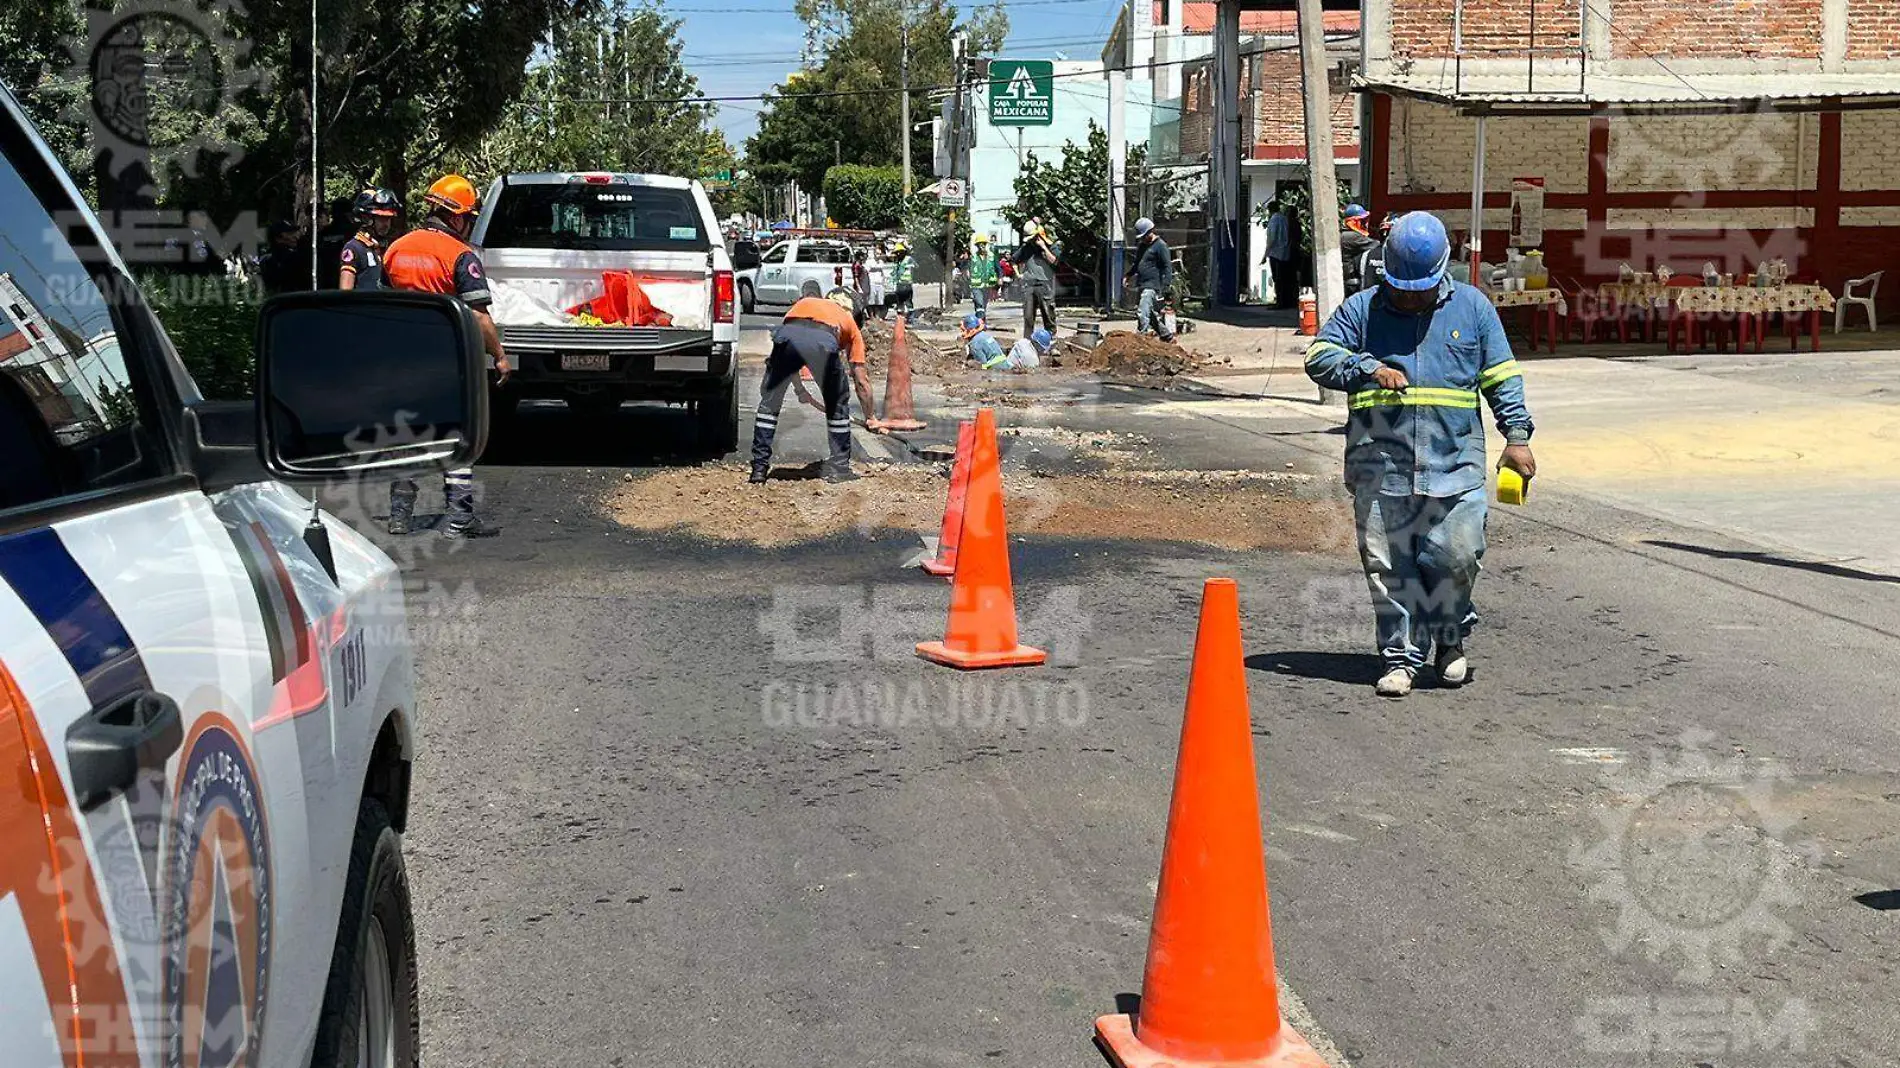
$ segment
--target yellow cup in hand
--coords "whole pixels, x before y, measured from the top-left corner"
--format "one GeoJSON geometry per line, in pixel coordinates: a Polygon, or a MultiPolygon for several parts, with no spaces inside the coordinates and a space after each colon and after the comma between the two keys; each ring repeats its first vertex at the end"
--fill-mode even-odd
{"type": "Polygon", "coordinates": [[[1517,506],[1524,504],[1528,494],[1528,482],[1514,469],[1507,467],[1500,467],[1497,473],[1497,499],[1500,504],[1517,506]]]}

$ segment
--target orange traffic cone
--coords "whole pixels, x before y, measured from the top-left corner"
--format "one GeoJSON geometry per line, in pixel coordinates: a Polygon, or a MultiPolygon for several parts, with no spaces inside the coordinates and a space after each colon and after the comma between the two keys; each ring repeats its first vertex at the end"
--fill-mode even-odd
{"type": "Polygon", "coordinates": [[[901,314],[895,319],[892,353],[888,366],[883,409],[882,425],[885,430],[911,432],[926,429],[927,423],[916,420],[912,392],[912,370],[909,358],[905,316],[901,314]]]}
{"type": "Polygon", "coordinates": [[[1271,942],[1271,927],[1239,620],[1237,586],[1231,578],[1206,581],[1138,1017],[1106,1015],[1096,1022],[1097,1040],[1120,1068],[1325,1068],[1325,1061],[1280,1017],[1271,942]]]}
{"type": "Polygon", "coordinates": [[[974,435],[974,422],[965,420],[960,425],[946,508],[941,523],[937,557],[922,563],[921,568],[929,574],[947,577],[955,573],[970,475],[974,435]]]}
{"type": "Polygon", "coordinates": [[[1018,640],[994,410],[979,408],[972,433],[970,473],[953,583],[953,594],[944,640],[917,644],[916,652],[925,659],[962,669],[1033,665],[1046,662],[1045,651],[1019,644],[1018,640]]]}

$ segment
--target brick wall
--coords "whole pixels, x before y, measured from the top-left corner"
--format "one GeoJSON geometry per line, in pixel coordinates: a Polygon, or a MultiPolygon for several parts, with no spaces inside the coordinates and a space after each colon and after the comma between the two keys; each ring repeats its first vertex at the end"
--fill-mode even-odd
{"type": "Polygon", "coordinates": [[[1726,116],[1656,116],[1620,117],[1612,120],[1608,172],[1610,192],[1814,189],[1819,148],[1819,117],[1784,114],[1752,113],[1726,116]]]}
{"type": "Polygon", "coordinates": [[[1183,157],[1191,159],[1203,156],[1210,151],[1212,120],[1210,105],[1211,69],[1205,64],[1188,67],[1184,73],[1181,102],[1180,152],[1183,157]]]}
{"type": "MultiPolygon", "coordinates": [[[[1613,0],[1611,45],[1614,57],[1640,59],[1646,56],[1712,58],[1780,58],[1819,59],[1822,49],[1822,0],[1613,0]]],[[[1871,3],[1891,4],[1892,0],[1867,0],[1871,3]]],[[[1398,3],[1410,3],[1414,0],[1394,0],[1398,3]]]]}
{"type": "MultiPolygon", "coordinates": [[[[1395,102],[1388,158],[1389,188],[1394,192],[1469,192],[1475,144],[1475,121],[1455,114],[1450,108],[1402,99],[1395,102]]],[[[1515,176],[1545,176],[1549,193],[1585,193],[1589,173],[1588,119],[1579,117],[1503,119],[1487,121],[1486,190],[1508,191],[1515,176]]]]}
{"type": "MultiPolygon", "coordinates": [[[[1822,0],[1607,0],[1612,14],[1611,48],[1614,58],[1677,57],[1818,59],[1822,51],[1822,0]]],[[[1581,0],[1467,0],[1463,9],[1467,54],[1487,53],[1497,57],[1521,56],[1529,40],[1533,4],[1536,16],[1536,44],[1541,47],[1579,46],[1581,0]]],[[[1454,0],[1391,0],[1391,54],[1395,57],[1434,57],[1451,55],[1454,0]]],[[[1900,6],[1892,0],[1851,0],[1849,58],[1886,58],[1900,56],[1900,6]]]]}
{"type": "MultiPolygon", "coordinates": [[[[1252,102],[1254,144],[1268,146],[1305,145],[1305,120],[1299,56],[1296,52],[1276,52],[1246,58],[1242,83],[1257,86],[1252,102]]],[[[1343,80],[1334,78],[1331,85],[1331,121],[1334,145],[1354,145],[1359,143],[1359,98],[1343,80]]]]}
{"type": "MultiPolygon", "coordinates": [[[[1466,53],[1498,57],[1523,56],[1523,49],[1531,43],[1532,13],[1534,3],[1537,47],[1579,47],[1580,0],[1466,0],[1465,10],[1466,53]],[[1485,37],[1481,34],[1498,34],[1503,36],[1485,37]]],[[[1447,56],[1453,53],[1454,0],[1391,0],[1391,53],[1395,56],[1447,56]]]]}
{"type": "Polygon", "coordinates": [[[1848,0],[1848,60],[1876,60],[1900,58],[1900,5],[1891,0],[1848,0]]]}
{"type": "Polygon", "coordinates": [[[1841,117],[1842,128],[1841,151],[1841,188],[1845,191],[1879,190],[1900,188],[1900,112],[1884,110],[1844,112],[1841,117]]]}

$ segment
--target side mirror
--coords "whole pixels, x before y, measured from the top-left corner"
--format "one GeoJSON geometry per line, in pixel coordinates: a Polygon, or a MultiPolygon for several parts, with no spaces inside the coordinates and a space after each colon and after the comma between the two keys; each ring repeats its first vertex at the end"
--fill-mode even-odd
{"type": "Polygon", "coordinates": [[[325,481],[338,475],[367,473],[395,477],[472,464],[485,446],[487,422],[487,371],[481,336],[471,310],[450,296],[403,291],[291,293],[268,300],[261,312],[257,346],[258,448],[269,474],[285,481],[325,481]]]}

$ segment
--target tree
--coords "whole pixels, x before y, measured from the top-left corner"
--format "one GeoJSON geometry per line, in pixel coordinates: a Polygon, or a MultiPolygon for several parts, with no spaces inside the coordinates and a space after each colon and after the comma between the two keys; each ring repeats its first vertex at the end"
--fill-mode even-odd
{"type": "Polygon", "coordinates": [[[709,128],[714,112],[710,105],[676,102],[701,95],[699,84],[680,59],[679,21],[655,7],[596,11],[577,18],[557,31],[548,61],[531,69],[521,94],[508,105],[499,123],[468,156],[467,169],[487,174],[508,170],[559,170],[592,169],[697,176],[731,166],[733,154],[721,135],[709,128]]]}
{"type": "Polygon", "coordinates": [[[823,189],[827,214],[841,226],[850,228],[885,229],[898,225],[904,213],[901,169],[893,167],[873,167],[847,164],[830,168],[824,176],[823,189]]]}
{"type": "MultiPolygon", "coordinates": [[[[1014,183],[1017,203],[1002,210],[1005,217],[1020,228],[1032,217],[1040,219],[1060,245],[1063,258],[1085,276],[1101,281],[1102,260],[1109,238],[1106,199],[1108,185],[1109,155],[1106,131],[1090,121],[1085,147],[1080,148],[1072,141],[1066,143],[1058,163],[1047,163],[1030,151],[1014,183]]],[[[1137,188],[1131,182],[1125,186],[1123,210],[1130,221],[1138,213],[1137,188]]],[[[1138,144],[1128,149],[1126,167],[1128,173],[1139,173],[1147,147],[1138,144]]]]}
{"type": "MultiPolygon", "coordinates": [[[[951,36],[959,29],[957,9],[945,0],[798,0],[796,10],[806,24],[811,64],[768,95],[757,133],[745,145],[749,168],[768,180],[796,179],[805,189],[819,189],[826,169],[839,161],[875,166],[900,164],[902,14],[908,9],[912,122],[924,125],[931,116],[927,90],[953,83],[951,36]]],[[[999,2],[978,10],[962,25],[973,53],[995,50],[1007,36],[1009,22],[999,2]]],[[[932,147],[927,124],[922,131],[911,130],[913,168],[928,170],[932,147]]]]}
{"type": "Polygon", "coordinates": [[[84,98],[84,89],[73,73],[74,60],[67,50],[74,40],[84,40],[85,28],[75,0],[9,0],[0,7],[0,79],[15,92],[47,141],[75,173],[84,173],[80,166],[85,131],[75,115],[84,98]]]}

